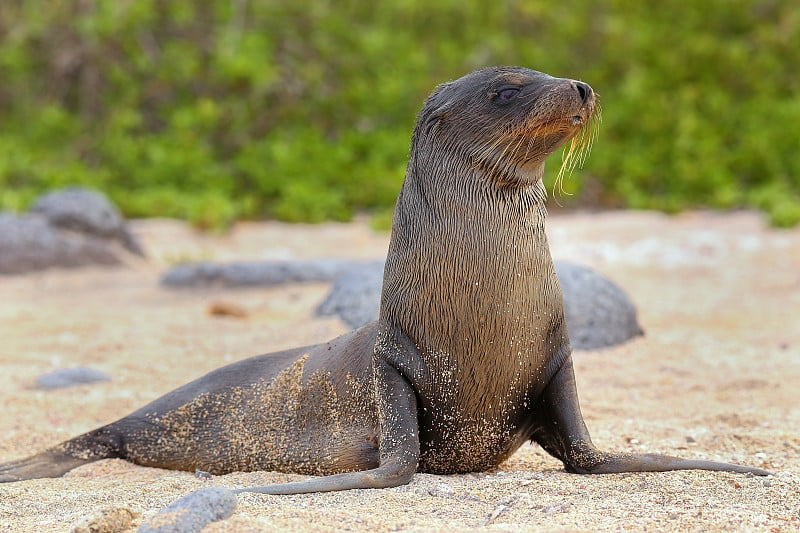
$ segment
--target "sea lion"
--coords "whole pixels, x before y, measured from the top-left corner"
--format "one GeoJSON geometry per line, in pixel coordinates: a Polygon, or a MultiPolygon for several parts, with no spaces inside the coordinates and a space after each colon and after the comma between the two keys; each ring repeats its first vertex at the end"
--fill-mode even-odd
{"type": "Polygon", "coordinates": [[[397,201],[385,272],[379,320],[326,343],[250,358],[215,371],[168,394],[124,418],[25,459],[0,465],[0,482],[61,475],[74,467],[103,458],[120,457],[142,465],[220,474],[233,471],[274,470],[327,476],[305,481],[238,490],[279,494],[397,486],[408,482],[416,471],[443,474],[480,471],[496,467],[526,441],[535,441],[576,474],[691,469],[719,470],[766,475],[764,469],[649,454],[617,454],[598,451],[593,445],[579,409],[561,293],[544,232],[546,192],[541,180],[546,158],[571,138],[580,147],[595,111],[595,95],[589,84],[516,67],[482,69],[436,88],[422,107],[413,133],[408,171],[397,201]]]}

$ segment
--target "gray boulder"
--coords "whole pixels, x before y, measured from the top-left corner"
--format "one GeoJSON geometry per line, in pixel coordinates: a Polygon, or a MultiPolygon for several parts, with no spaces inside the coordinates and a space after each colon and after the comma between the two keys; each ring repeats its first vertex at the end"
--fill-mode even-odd
{"type": "Polygon", "coordinates": [[[69,268],[92,264],[111,265],[118,264],[120,260],[115,253],[101,242],[75,234],[66,235],[51,225],[42,217],[26,214],[19,216],[9,213],[0,213],[0,274],[18,274],[55,267],[69,268]]]}
{"type": "Polygon", "coordinates": [[[127,229],[123,220],[114,206],[99,193],[83,189],[67,189],[43,195],[28,213],[19,215],[0,211],[0,274],[18,274],[50,268],[71,268],[90,265],[116,265],[122,263],[125,253],[143,255],[141,248],[127,229]]]}
{"type": "MultiPolygon", "coordinates": [[[[571,263],[556,261],[555,266],[561,284],[564,297],[565,316],[573,348],[591,350],[615,345],[644,334],[638,322],[636,308],[623,290],[613,282],[589,268],[571,263]]],[[[331,290],[325,299],[316,309],[317,316],[337,316],[352,328],[357,328],[377,318],[379,313],[383,269],[382,265],[370,264],[354,267],[335,281],[331,290]]]]}
{"type": "Polygon", "coordinates": [[[125,221],[116,206],[112,204],[106,196],[94,190],[76,187],[71,187],[45,194],[38,199],[30,209],[30,213],[43,216],[52,226],[86,235],[120,242],[126,249],[135,254],[143,256],[143,251],[139,245],[127,229],[125,221]]]}
{"type": "Polygon", "coordinates": [[[355,329],[378,318],[380,307],[384,265],[383,261],[369,264],[355,265],[336,280],[326,298],[315,309],[316,316],[337,316],[350,327],[355,329]]]}
{"type": "Polygon", "coordinates": [[[563,292],[565,316],[572,346],[577,349],[592,350],[616,345],[645,334],[638,322],[636,308],[622,288],[607,278],[587,267],[566,262],[556,261],[555,266],[563,292]]]}

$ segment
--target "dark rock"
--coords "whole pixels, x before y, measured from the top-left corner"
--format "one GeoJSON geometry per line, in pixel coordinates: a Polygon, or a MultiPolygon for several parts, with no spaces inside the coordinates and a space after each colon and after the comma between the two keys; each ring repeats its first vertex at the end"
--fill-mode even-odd
{"type": "Polygon", "coordinates": [[[316,260],[277,262],[239,262],[223,264],[211,263],[199,263],[179,265],[170,269],[160,280],[161,285],[172,288],[192,288],[213,286],[230,287],[270,286],[298,282],[330,282],[352,269],[358,262],[343,260],[322,259],[316,260]]]}
{"type": "MultiPolygon", "coordinates": [[[[203,263],[175,266],[162,277],[161,284],[173,288],[187,288],[215,286],[231,287],[266,286],[297,282],[323,282],[335,280],[331,291],[314,312],[319,316],[337,316],[352,328],[357,328],[378,318],[384,265],[381,261],[363,262],[340,260],[310,260],[306,261],[234,263],[225,264],[203,263]]],[[[636,308],[622,289],[607,278],[584,266],[556,261],[555,265],[564,296],[565,315],[573,348],[587,350],[616,345],[644,333],[637,320],[636,308]]]]}
{"type": "Polygon", "coordinates": [[[65,246],[61,241],[57,231],[53,228],[42,218],[28,215],[17,216],[11,213],[0,213],[0,273],[9,274],[21,273],[32,270],[37,270],[49,267],[57,260],[63,261],[70,258],[65,246]]]}
{"type": "Polygon", "coordinates": [[[230,490],[220,487],[208,487],[188,494],[175,501],[160,511],[138,529],[138,533],[195,533],[201,531],[208,523],[226,519],[232,515],[237,505],[236,495],[230,490]]]}
{"type": "MultiPolygon", "coordinates": [[[[617,345],[644,333],[637,320],[636,308],[621,288],[603,276],[584,266],[557,261],[555,265],[564,296],[565,315],[573,348],[588,350],[617,345]]],[[[319,316],[338,316],[353,329],[377,319],[379,313],[383,266],[377,263],[355,266],[336,281],[327,297],[315,310],[319,316]]]]}
{"type": "Polygon", "coordinates": [[[355,329],[378,318],[382,286],[384,265],[381,261],[359,265],[355,265],[336,280],[333,285],[331,290],[321,304],[316,308],[315,313],[319,316],[337,316],[350,327],[355,329]]]}
{"type": "Polygon", "coordinates": [[[100,382],[111,381],[111,377],[107,374],[91,368],[85,367],[75,367],[71,368],[62,369],[40,376],[35,383],[36,388],[40,389],[49,390],[69,387],[91,383],[100,382]]]}
{"type": "Polygon", "coordinates": [[[75,187],[71,187],[45,194],[38,199],[30,209],[30,213],[41,215],[53,226],[86,235],[99,237],[104,239],[117,240],[129,251],[138,255],[144,255],[142,249],[132,236],[127,230],[125,222],[118,209],[102,194],[93,190],[75,187]]]}
{"type": "Polygon", "coordinates": [[[565,316],[572,346],[578,349],[591,350],[616,345],[645,334],[638,322],[636,308],[623,290],[607,278],[587,267],[570,263],[555,261],[555,267],[563,291],[565,316]]]}
{"type": "Polygon", "coordinates": [[[141,248],[129,232],[115,207],[99,193],[82,189],[67,189],[48,194],[39,199],[29,213],[20,215],[9,213],[0,213],[0,274],[18,274],[56,267],[69,268],[91,265],[119,265],[127,252],[143,255],[141,248]]]}

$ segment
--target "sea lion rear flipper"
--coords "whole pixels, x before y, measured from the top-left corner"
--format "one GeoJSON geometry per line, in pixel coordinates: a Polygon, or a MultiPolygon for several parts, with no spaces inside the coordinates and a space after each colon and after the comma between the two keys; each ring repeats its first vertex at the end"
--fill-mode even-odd
{"type": "Polygon", "coordinates": [[[583,419],[579,406],[571,357],[569,357],[544,390],[536,408],[537,423],[532,440],[538,443],[549,453],[563,462],[567,471],[574,473],[593,474],[631,472],[651,472],[693,469],[771,475],[771,473],[762,469],[726,463],[698,460],[691,460],[656,454],[634,454],[612,453],[599,451],[593,444],[583,419]]]}
{"type": "Polygon", "coordinates": [[[79,466],[103,459],[108,458],[120,457],[119,448],[119,436],[117,428],[113,423],[83,434],[61,443],[33,456],[18,460],[0,464],[0,483],[41,478],[51,478],[58,477],[79,466]]]}
{"type": "Polygon", "coordinates": [[[0,464],[0,483],[42,478],[52,478],[59,477],[74,468],[98,459],[85,459],[72,456],[56,449],[52,448],[27,458],[0,464]]]}
{"type": "Polygon", "coordinates": [[[364,488],[386,488],[407,484],[416,471],[420,450],[416,398],[415,393],[408,381],[391,364],[376,359],[374,366],[376,397],[380,427],[380,463],[378,467],[370,470],[337,474],[305,481],[238,489],[233,492],[253,492],[269,494],[292,494],[333,491],[364,488]]]}

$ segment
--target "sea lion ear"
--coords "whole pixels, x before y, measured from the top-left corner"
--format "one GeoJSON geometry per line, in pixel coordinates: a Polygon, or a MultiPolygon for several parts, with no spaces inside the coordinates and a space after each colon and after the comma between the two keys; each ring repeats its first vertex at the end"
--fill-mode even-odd
{"type": "Polygon", "coordinates": [[[449,113],[454,105],[455,100],[450,89],[452,82],[439,85],[427,99],[420,116],[420,123],[425,125],[426,130],[430,130],[437,123],[449,113]]]}
{"type": "Polygon", "coordinates": [[[455,104],[455,99],[449,99],[439,106],[431,116],[431,118],[438,120],[446,117],[452,110],[455,104]]]}

